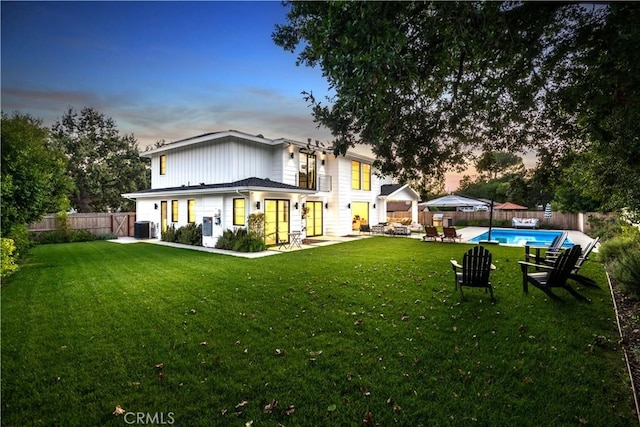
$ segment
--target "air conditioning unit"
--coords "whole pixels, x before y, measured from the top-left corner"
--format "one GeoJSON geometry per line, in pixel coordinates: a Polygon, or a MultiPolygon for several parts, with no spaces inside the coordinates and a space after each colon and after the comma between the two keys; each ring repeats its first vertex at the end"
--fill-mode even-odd
{"type": "Polygon", "coordinates": [[[137,239],[149,239],[151,235],[151,221],[139,221],[134,223],[134,237],[137,239]]]}

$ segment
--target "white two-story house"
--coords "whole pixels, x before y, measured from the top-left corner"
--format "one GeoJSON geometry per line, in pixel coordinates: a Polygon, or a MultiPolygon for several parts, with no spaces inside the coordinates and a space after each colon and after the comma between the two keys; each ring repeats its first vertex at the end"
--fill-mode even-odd
{"type": "Polygon", "coordinates": [[[400,185],[378,177],[372,167],[373,159],[370,151],[364,147],[348,151],[346,156],[334,156],[330,149],[309,141],[305,143],[284,138],[276,139],[231,130],[206,134],[173,142],[140,154],[151,159],[151,188],[122,195],[136,201],[136,221],[152,223],[152,237],[159,237],[160,231],[173,224],[177,228],[190,223],[203,224],[203,246],[214,246],[224,230],[247,226],[249,215],[253,213],[264,213],[266,244],[275,244],[277,240],[287,240],[290,232],[301,231],[303,237],[349,235],[364,224],[376,224],[386,221],[386,204],[390,199],[411,201],[413,222],[417,221],[418,194],[406,185],[400,185]]]}

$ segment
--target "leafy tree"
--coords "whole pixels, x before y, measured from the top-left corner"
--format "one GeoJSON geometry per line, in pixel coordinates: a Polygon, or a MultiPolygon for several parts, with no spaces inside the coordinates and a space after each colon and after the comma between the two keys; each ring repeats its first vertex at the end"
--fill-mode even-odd
{"type": "MultiPolygon", "coordinates": [[[[612,208],[627,206],[640,210],[640,173],[637,159],[640,154],[640,103],[638,99],[640,72],[640,4],[631,2],[609,3],[461,2],[297,2],[289,3],[288,24],[277,26],[272,36],[275,43],[286,50],[297,53],[297,63],[321,68],[332,95],[320,100],[312,93],[303,92],[317,123],[327,127],[335,137],[337,155],[355,143],[371,143],[382,173],[405,177],[442,175],[446,170],[465,168],[465,160],[474,150],[499,151],[538,150],[539,155],[560,158],[569,153],[586,151],[592,160],[583,166],[590,176],[588,191],[612,208]]],[[[549,201],[552,181],[545,170],[533,175],[529,204],[549,201]]]]}
{"type": "Polygon", "coordinates": [[[130,210],[134,208],[132,202],[122,198],[120,194],[142,188],[148,188],[150,183],[149,161],[140,157],[136,140],[132,134],[121,136],[118,131],[114,120],[91,108],[84,108],[79,114],[70,108],[52,128],[52,135],[56,145],[61,148],[69,160],[68,171],[75,181],[75,190],[70,198],[73,207],[82,212],[130,210]]]}
{"type": "Polygon", "coordinates": [[[520,174],[524,173],[526,169],[523,162],[522,157],[510,152],[490,151],[486,151],[479,156],[479,157],[475,162],[475,167],[478,172],[482,174],[485,173],[489,179],[496,179],[505,175],[506,174],[520,174]]]}
{"type": "Polygon", "coordinates": [[[301,43],[297,63],[321,67],[330,89],[335,92],[326,105],[311,93],[305,94],[317,122],[329,128],[336,139],[336,152],[343,153],[352,143],[361,142],[371,144],[382,172],[407,177],[423,174],[442,174],[447,170],[465,167],[465,158],[476,149],[512,151],[539,141],[543,143],[555,140],[558,134],[544,123],[540,114],[539,93],[545,82],[546,71],[541,67],[540,58],[545,56],[553,36],[566,30],[565,20],[570,18],[581,24],[591,16],[579,5],[493,2],[293,2],[288,15],[289,24],[276,27],[273,37],[276,44],[293,53],[301,43]]]}
{"type": "Polygon", "coordinates": [[[42,125],[42,121],[29,115],[16,112],[10,115],[1,114],[1,138],[2,142],[1,159],[1,218],[2,236],[10,236],[19,232],[26,225],[40,220],[44,214],[68,208],[67,195],[73,183],[66,174],[66,160],[62,153],[48,143],[48,129],[42,125]]]}

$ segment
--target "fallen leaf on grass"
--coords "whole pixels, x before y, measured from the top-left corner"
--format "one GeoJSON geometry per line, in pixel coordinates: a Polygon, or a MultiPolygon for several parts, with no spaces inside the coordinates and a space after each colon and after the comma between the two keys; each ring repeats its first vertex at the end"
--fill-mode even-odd
{"type": "Polygon", "coordinates": [[[244,400],[242,401],[236,405],[235,404],[235,409],[236,409],[246,406],[249,402],[246,400],[244,400]]]}
{"type": "Polygon", "coordinates": [[[295,411],[295,406],[293,405],[289,405],[284,411],[284,415],[289,416],[291,416],[295,411]]]}
{"type": "Polygon", "coordinates": [[[322,354],[324,352],[320,350],[321,351],[311,351],[309,354],[312,356],[318,356],[322,354]]]}
{"type": "Polygon", "coordinates": [[[362,386],[360,389],[360,390],[364,396],[370,396],[371,394],[366,387],[362,386]]]}
{"type": "Polygon", "coordinates": [[[122,409],[120,405],[117,405],[115,408],[114,412],[113,410],[113,415],[118,416],[123,415],[126,411],[123,409],[122,409]]]}
{"type": "Polygon", "coordinates": [[[157,377],[158,382],[159,381],[162,381],[163,380],[165,376],[164,373],[160,372],[157,377]]]}
{"type": "Polygon", "coordinates": [[[206,346],[207,344],[207,342],[205,341],[203,341],[198,344],[201,346],[206,346]]]}
{"type": "Polygon", "coordinates": [[[163,369],[164,365],[162,362],[155,365],[155,367],[159,369],[163,369]]]}
{"type": "Polygon", "coordinates": [[[373,425],[373,415],[371,412],[367,412],[364,417],[363,419],[363,423],[366,425],[373,425]]]}
{"type": "Polygon", "coordinates": [[[272,400],[270,404],[265,405],[264,410],[265,413],[272,413],[273,410],[278,406],[278,402],[276,400],[272,400]]]}

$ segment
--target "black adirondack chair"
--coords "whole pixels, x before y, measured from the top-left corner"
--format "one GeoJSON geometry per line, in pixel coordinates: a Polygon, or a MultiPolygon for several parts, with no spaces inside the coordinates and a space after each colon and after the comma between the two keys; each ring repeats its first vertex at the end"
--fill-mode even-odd
{"type": "Polygon", "coordinates": [[[491,262],[492,256],[490,252],[485,248],[481,246],[476,246],[463,254],[463,261],[462,265],[458,264],[456,260],[451,260],[452,267],[454,272],[455,280],[455,288],[460,287],[461,297],[464,298],[463,289],[464,286],[471,287],[477,287],[484,288],[490,292],[492,301],[495,300],[493,292],[493,288],[490,282],[490,272],[496,268],[491,262]]]}
{"type": "Polygon", "coordinates": [[[563,288],[576,298],[582,301],[588,302],[589,300],[577,292],[567,283],[581,255],[581,249],[580,245],[576,245],[571,248],[559,254],[553,265],[541,264],[536,264],[520,261],[523,277],[523,292],[528,294],[528,284],[530,283],[544,292],[553,299],[559,301],[563,301],[551,290],[554,288],[563,288]],[[544,271],[529,272],[530,267],[544,271]]]}

